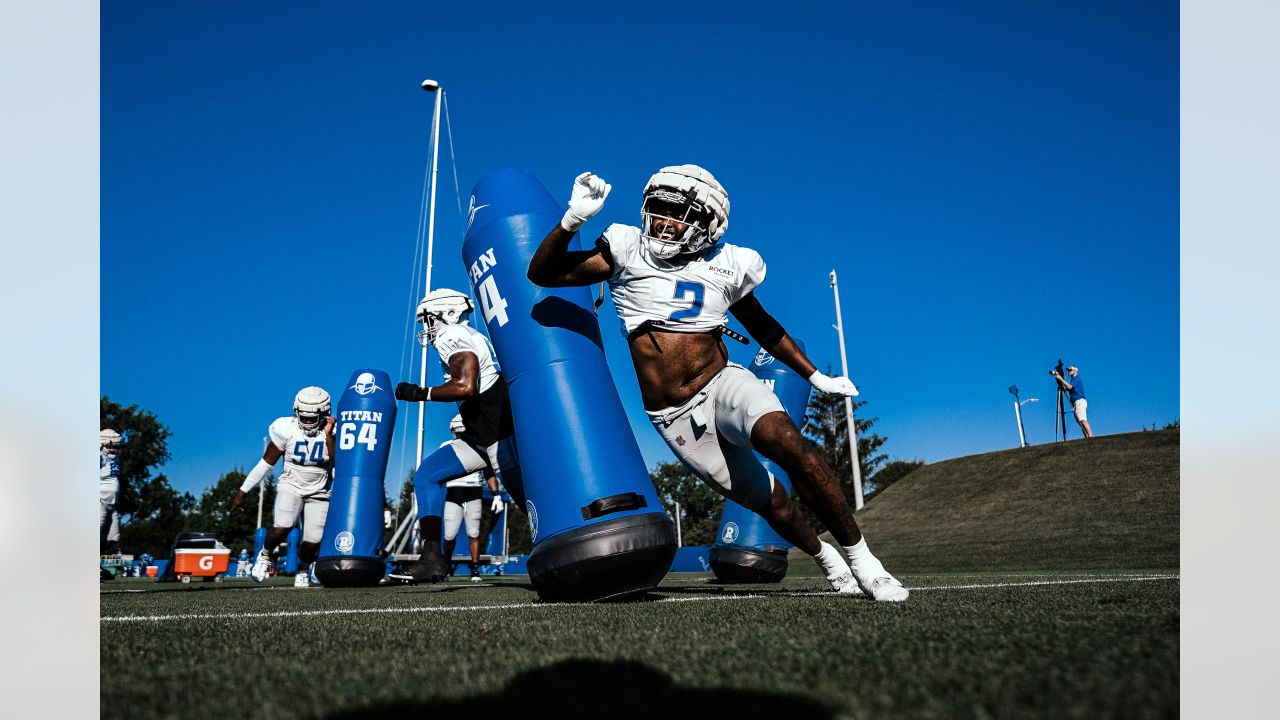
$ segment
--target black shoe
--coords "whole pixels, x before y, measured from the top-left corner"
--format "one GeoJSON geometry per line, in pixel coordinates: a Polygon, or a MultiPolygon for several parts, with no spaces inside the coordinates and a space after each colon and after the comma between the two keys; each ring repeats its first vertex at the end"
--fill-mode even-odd
{"type": "Polygon", "coordinates": [[[402,570],[388,575],[391,579],[413,584],[424,583],[439,583],[449,575],[449,564],[441,554],[424,552],[419,559],[402,570]]]}

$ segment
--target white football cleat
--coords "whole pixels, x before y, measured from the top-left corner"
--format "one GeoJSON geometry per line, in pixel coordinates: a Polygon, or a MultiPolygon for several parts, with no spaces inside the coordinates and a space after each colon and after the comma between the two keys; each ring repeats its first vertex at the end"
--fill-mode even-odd
{"type": "Polygon", "coordinates": [[[855,580],[845,559],[835,548],[827,543],[822,542],[819,554],[813,558],[835,592],[843,594],[861,595],[862,591],[855,580]]]}
{"type": "Polygon", "coordinates": [[[859,595],[864,594],[850,571],[837,576],[827,578],[834,592],[842,594],[859,595]]]}
{"type": "Polygon", "coordinates": [[[304,570],[297,573],[294,578],[294,588],[310,588],[310,581],[308,572],[304,570]]]}
{"type": "Polygon", "coordinates": [[[262,582],[267,576],[270,566],[270,562],[269,557],[265,551],[260,552],[254,563],[249,576],[256,582],[262,582]]]}
{"type": "Polygon", "coordinates": [[[909,596],[909,591],[903,586],[901,582],[881,569],[882,574],[865,580],[857,575],[856,570],[857,585],[876,602],[898,602],[905,601],[909,596]]]}

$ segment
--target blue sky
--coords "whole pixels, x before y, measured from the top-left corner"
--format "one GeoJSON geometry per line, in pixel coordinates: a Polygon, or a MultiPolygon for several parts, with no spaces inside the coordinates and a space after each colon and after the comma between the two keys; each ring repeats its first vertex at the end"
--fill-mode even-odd
{"type": "MultiPolygon", "coordinates": [[[[945,3],[757,6],[698,4],[673,14],[609,3],[569,11],[498,2],[463,8],[396,3],[357,9],[349,4],[110,3],[102,8],[101,388],[112,399],[150,409],[173,430],[166,472],[177,487],[197,493],[229,468],[253,465],[270,420],[287,412],[298,387],[318,383],[338,395],[353,368],[372,365],[402,376],[406,312],[412,304],[414,246],[430,130],[431,99],[417,84],[432,76],[447,90],[462,201],[482,174],[511,166],[530,169],[563,201],[577,172],[593,170],[615,186],[604,212],[584,230],[597,233],[611,222],[638,222],[639,188],[658,166],[693,161],[717,174],[734,203],[727,241],[759,249],[770,269],[758,296],[821,365],[840,365],[827,271],[839,271],[852,374],[891,456],[932,460],[1016,446],[1009,384],[1041,399],[1024,416],[1031,443],[1052,440],[1052,382],[1046,373],[1059,356],[1083,368],[1095,433],[1125,432],[1179,418],[1178,12],[1176,4],[945,3]]],[[[442,150],[434,286],[467,287],[459,253],[463,228],[446,141],[442,150]]],[[[602,312],[609,363],[647,461],[671,458],[644,418],[624,345],[607,304],[602,312]]],[[[443,440],[451,409],[437,405],[427,441],[443,440]]],[[[403,475],[401,445],[393,449],[388,488],[403,475]]]]}

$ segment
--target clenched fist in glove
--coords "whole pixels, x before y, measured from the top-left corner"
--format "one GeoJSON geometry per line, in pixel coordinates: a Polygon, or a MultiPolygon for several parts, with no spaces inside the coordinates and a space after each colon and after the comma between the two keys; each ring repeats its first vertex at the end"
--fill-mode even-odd
{"type": "Polygon", "coordinates": [[[399,400],[403,400],[411,402],[424,402],[430,400],[430,394],[429,389],[426,389],[413,383],[401,382],[396,387],[394,395],[399,400]]]}
{"type": "Polygon", "coordinates": [[[499,514],[503,512],[505,508],[505,504],[500,495],[494,495],[491,506],[491,511],[495,514],[499,514]]]}
{"type": "Polygon", "coordinates": [[[605,201],[612,187],[601,178],[589,172],[583,172],[575,180],[567,210],[561,221],[561,227],[570,232],[575,232],[589,219],[598,213],[602,208],[605,201]]]}
{"type": "Polygon", "coordinates": [[[819,391],[825,394],[835,393],[847,397],[856,397],[859,393],[856,387],[848,378],[843,376],[833,377],[827,376],[819,371],[815,371],[808,379],[811,385],[819,391]]]}

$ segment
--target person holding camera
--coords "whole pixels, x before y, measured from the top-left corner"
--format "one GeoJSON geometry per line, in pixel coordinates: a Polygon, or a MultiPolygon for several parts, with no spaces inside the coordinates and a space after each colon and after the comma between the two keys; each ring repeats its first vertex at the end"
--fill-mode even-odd
{"type": "Polygon", "coordinates": [[[1067,377],[1062,376],[1057,369],[1050,371],[1061,389],[1068,392],[1070,401],[1075,418],[1080,427],[1085,438],[1091,438],[1093,434],[1087,418],[1087,401],[1085,395],[1083,381],[1079,374],[1078,367],[1071,365],[1066,368],[1067,377]]]}

